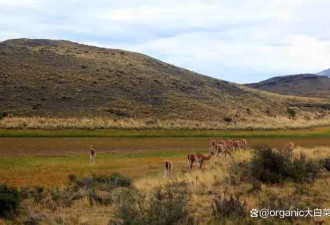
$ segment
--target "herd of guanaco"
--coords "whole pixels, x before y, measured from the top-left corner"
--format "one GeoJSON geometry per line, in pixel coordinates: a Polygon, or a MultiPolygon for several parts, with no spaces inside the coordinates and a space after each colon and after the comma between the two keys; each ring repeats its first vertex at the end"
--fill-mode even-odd
{"type": "MultiPolygon", "coordinates": [[[[213,140],[211,143],[210,150],[210,154],[208,155],[207,156],[201,153],[192,153],[187,155],[189,169],[192,170],[194,162],[199,163],[199,168],[201,169],[204,161],[208,161],[214,154],[215,156],[215,150],[217,153],[217,158],[220,154],[224,154],[226,159],[227,153],[233,159],[232,152],[237,149],[242,149],[247,150],[248,144],[247,140],[246,139],[242,139],[240,140],[222,140],[217,143],[213,140]]],[[[173,167],[173,163],[169,160],[164,160],[164,176],[167,177],[171,176],[173,167]]],[[[293,152],[294,146],[295,146],[293,142],[289,142],[280,151],[285,154],[289,154],[293,152]]],[[[95,146],[90,146],[90,163],[95,163],[96,151],[94,147],[95,146]]]]}
{"type": "MultiPolygon", "coordinates": [[[[237,149],[242,149],[247,150],[248,144],[247,140],[246,139],[242,139],[240,140],[223,140],[218,142],[218,144],[214,141],[211,142],[210,154],[206,156],[206,155],[199,153],[192,153],[187,155],[189,169],[191,170],[193,167],[194,162],[199,163],[199,168],[201,169],[204,161],[206,161],[210,159],[215,153],[216,150],[217,152],[217,157],[221,154],[228,155],[233,158],[232,156],[232,152],[237,149]]],[[[164,163],[164,176],[167,177],[171,175],[172,173],[173,163],[169,160],[165,160],[164,163]]],[[[294,148],[294,142],[290,142],[285,145],[283,149],[279,151],[286,154],[292,153],[294,148]]]]}

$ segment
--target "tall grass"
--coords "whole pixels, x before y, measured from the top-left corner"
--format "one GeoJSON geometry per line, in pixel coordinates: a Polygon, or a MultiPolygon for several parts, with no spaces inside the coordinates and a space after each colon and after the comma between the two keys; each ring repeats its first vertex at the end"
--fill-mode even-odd
{"type": "Polygon", "coordinates": [[[211,129],[216,130],[220,129],[239,130],[264,129],[293,129],[306,128],[318,126],[325,126],[330,125],[330,116],[319,120],[315,119],[308,121],[301,117],[293,120],[286,117],[281,117],[273,118],[260,116],[262,117],[253,117],[231,122],[224,122],[220,117],[218,121],[200,121],[175,119],[171,120],[160,120],[147,118],[145,119],[123,119],[103,118],[99,117],[93,118],[58,118],[36,117],[7,117],[0,121],[0,129],[47,129],[51,130],[62,129],[143,129],[211,129]]]}

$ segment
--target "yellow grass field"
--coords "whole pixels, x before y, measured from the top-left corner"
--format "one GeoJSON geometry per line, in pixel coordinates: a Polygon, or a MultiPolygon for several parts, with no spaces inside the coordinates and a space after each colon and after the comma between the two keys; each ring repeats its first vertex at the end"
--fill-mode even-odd
{"type": "MultiPolygon", "coordinates": [[[[30,182],[38,185],[50,183],[49,189],[57,183],[62,187],[66,186],[68,171],[64,169],[69,163],[71,172],[79,177],[88,176],[93,173],[106,174],[116,171],[133,178],[133,184],[139,191],[151,191],[155,188],[174,182],[182,181],[187,183],[191,196],[188,206],[189,211],[195,219],[197,224],[224,224],[212,219],[210,206],[215,195],[223,196],[236,195],[247,204],[247,208],[260,208],[260,203],[269,201],[274,196],[283,199],[299,201],[297,207],[309,205],[320,208],[330,208],[330,194],[327,189],[330,185],[330,173],[322,170],[320,178],[311,184],[303,184],[287,182],[281,185],[271,184],[262,184],[259,192],[251,191],[252,183],[240,182],[231,184],[230,171],[231,165],[250,161],[252,154],[252,149],[235,151],[232,158],[214,157],[205,163],[203,169],[198,169],[196,163],[192,171],[188,171],[186,156],[190,150],[176,151],[145,153],[113,155],[98,157],[94,165],[86,164],[82,170],[82,161],[88,160],[86,156],[80,155],[72,157],[57,157],[39,158],[35,156],[16,162],[14,157],[9,157],[4,159],[12,158],[5,167],[2,163],[0,178],[3,183],[7,179],[9,184],[22,187],[30,182]],[[163,178],[162,161],[165,159],[171,159],[174,165],[173,175],[169,178],[163,178]],[[28,163],[35,163],[35,172],[25,169],[32,165],[28,163]],[[15,172],[15,163],[25,165],[15,172]],[[4,174],[10,174],[14,179],[5,178],[4,174]],[[41,173],[33,178],[33,173],[41,173]],[[44,164],[40,162],[46,160],[44,164]]],[[[39,213],[47,215],[47,221],[65,221],[65,224],[107,224],[113,214],[113,207],[100,204],[91,204],[86,197],[73,203],[72,207],[59,207],[52,209],[36,202],[26,201],[22,202],[23,215],[39,213]]],[[[330,156],[330,147],[297,147],[294,151],[294,158],[303,153],[310,159],[317,161],[330,156]]],[[[325,224],[330,224],[330,218],[313,218],[309,220],[298,219],[294,224],[315,224],[321,220],[325,224]]],[[[254,224],[264,224],[262,219],[256,219],[254,224]]],[[[4,224],[14,224],[10,221],[3,221],[4,224]]],[[[225,224],[236,224],[229,221],[225,224]]],[[[292,224],[284,221],[283,224],[292,224]]],[[[269,224],[279,224],[275,222],[269,224]]]]}

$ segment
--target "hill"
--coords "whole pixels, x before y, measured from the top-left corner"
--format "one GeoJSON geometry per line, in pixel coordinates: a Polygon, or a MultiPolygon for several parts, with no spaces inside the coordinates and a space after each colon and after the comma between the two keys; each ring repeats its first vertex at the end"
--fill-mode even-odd
{"type": "Polygon", "coordinates": [[[330,78],[330,68],[325,70],[324,70],[316,74],[319,75],[326,76],[330,78]]]}
{"type": "Polygon", "coordinates": [[[285,114],[289,99],[282,96],[275,97],[261,91],[256,91],[247,87],[201,75],[185,69],[179,68],[142,54],[115,49],[107,49],[84,45],[67,41],[62,41],[35,39],[17,39],[0,42],[0,112],[8,112],[11,116],[28,117],[33,116],[56,117],[87,117],[94,116],[118,118],[147,118],[170,119],[209,120],[219,120],[228,115],[233,116],[238,110],[253,117],[268,110],[280,114],[285,114]]]}
{"type": "Polygon", "coordinates": [[[258,83],[247,84],[247,86],[267,91],[285,95],[291,95],[304,96],[315,97],[330,98],[330,78],[313,74],[301,74],[297,75],[293,75],[274,77],[258,83]]]}

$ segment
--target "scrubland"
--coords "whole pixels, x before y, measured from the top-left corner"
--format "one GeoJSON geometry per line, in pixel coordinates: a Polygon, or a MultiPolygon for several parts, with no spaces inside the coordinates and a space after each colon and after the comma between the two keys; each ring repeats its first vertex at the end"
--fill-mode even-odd
{"type": "Polygon", "coordinates": [[[285,116],[279,116],[275,118],[262,116],[255,116],[257,117],[246,118],[243,120],[236,120],[231,118],[232,120],[228,122],[224,122],[220,117],[218,121],[180,120],[181,119],[166,120],[161,120],[148,118],[146,119],[134,119],[130,118],[126,119],[118,119],[97,117],[93,118],[58,118],[36,117],[7,117],[1,120],[0,121],[0,129],[44,129],[48,130],[69,129],[151,129],[169,129],[173,130],[178,129],[187,129],[191,130],[200,129],[206,129],[217,130],[221,129],[232,130],[252,130],[285,129],[297,129],[314,127],[319,126],[325,126],[330,125],[330,116],[327,116],[321,119],[312,119],[308,121],[302,117],[298,117],[297,119],[290,119],[285,116]]]}
{"type": "Polygon", "coordinates": [[[150,161],[141,160],[137,157],[124,158],[122,162],[126,160],[128,164],[141,166],[134,169],[141,174],[132,179],[118,174],[111,175],[94,169],[92,176],[86,177],[80,174],[66,176],[67,183],[58,187],[44,187],[40,186],[18,187],[25,197],[21,200],[16,217],[1,221],[5,224],[150,224],[193,224],[318,224],[329,224],[329,217],[301,218],[270,218],[266,219],[256,218],[250,218],[250,210],[254,208],[285,209],[329,208],[330,199],[329,190],[330,180],[329,167],[330,147],[317,147],[309,148],[297,147],[292,155],[287,157],[278,156],[276,149],[271,153],[278,164],[285,162],[294,167],[285,167],[289,172],[278,178],[276,173],[267,175],[267,180],[261,180],[253,173],[264,170],[257,162],[257,151],[253,149],[235,151],[232,158],[223,156],[213,157],[204,163],[203,169],[197,169],[196,163],[192,171],[187,169],[186,153],[164,155],[164,158],[172,160],[174,167],[171,177],[164,178],[160,160],[155,158],[150,161]],[[145,173],[144,167],[153,161],[158,163],[149,165],[155,170],[151,173],[145,173]]]}

